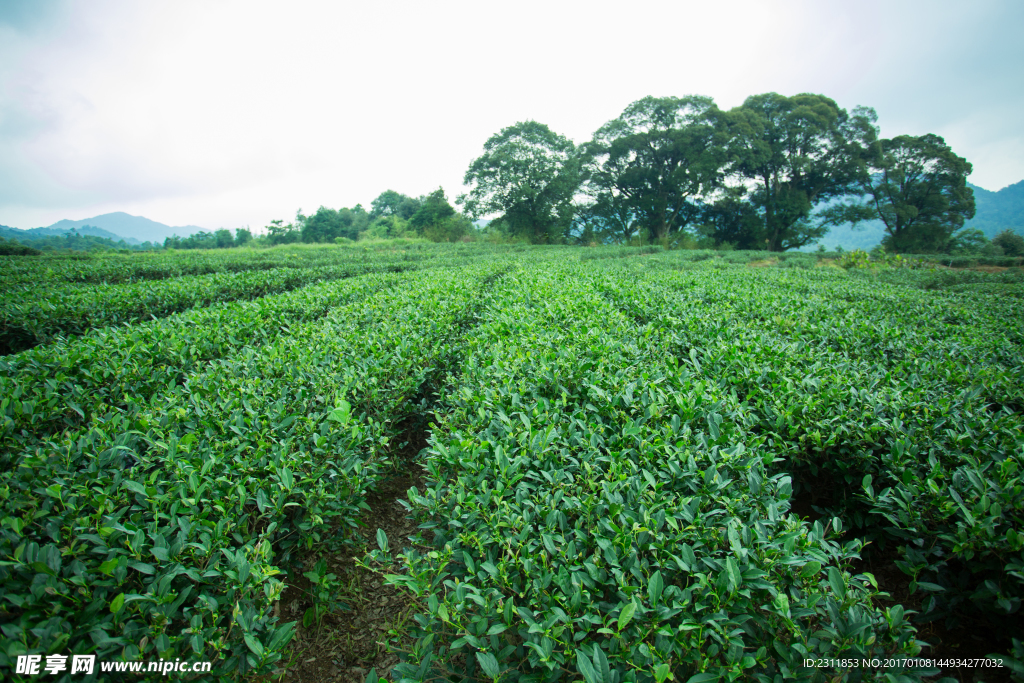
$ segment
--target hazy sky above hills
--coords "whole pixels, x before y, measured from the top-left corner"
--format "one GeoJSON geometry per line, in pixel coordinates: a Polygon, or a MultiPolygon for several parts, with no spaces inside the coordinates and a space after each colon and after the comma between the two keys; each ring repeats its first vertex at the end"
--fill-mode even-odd
{"type": "Polygon", "coordinates": [[[216,0],[171,2],[0,0],[0,224],[28,228],[120,210],[169,224],[257,228],[278,217],[289,221],[297,209],[367,205],[385,188],[417,196],[443,186],[451,200],[462,191],[462,175],[489,136],[518,121],[533,118],[580,143],[641,96],[710,95],[723,109],[739,105],[749,95],[766,92],[826,94],[849,110],[860,103],[877,109],[882,135],[937,133],[975,166],[971,182],[994,191],[1024,178],[1024,40],[1024,3],[1017,0],[963,2],[950,0],[829,2],[825,0],[701,2],[431,2],[267,2],[216,0]]]}

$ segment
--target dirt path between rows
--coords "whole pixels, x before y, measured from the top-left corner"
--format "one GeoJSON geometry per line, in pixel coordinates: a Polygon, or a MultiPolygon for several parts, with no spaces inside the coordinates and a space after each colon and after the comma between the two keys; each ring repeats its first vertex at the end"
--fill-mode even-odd
{"type": "MultiPolygon", "coordinates": [[[[423,492],[426,476],[414,457],[426,445],[426,432],[413,435],[403,452],[401,473],[382,482],[366,501],[370,508],[360,520],[365,526],[354,533],[361,546],[339,554],[311,554],[305,558],[304,567],[311,568],[322,558],[344,587],[339,599],[349,607],[325,616],[320,625],[302,626],[303,613],[313,604],[308,592],[311,585],[304,576],[292,577],[280,603],[281,621],[297,620],[296,634],[288,648],[292,660],[283,678],[276,679],[288,683],[364,683],[371,668],[380,676],[387,676],[399,660],[398,655],[387,651],[388,632],[411,618],[418,609],[407,593],[385,583],[382,575],[360,568],[355,561],[376,546],[377,529],[382,529],[388,537],[392,557],[411,544],[410,539],[417,534],[417,526],[400,500],[405,501],[411,486],[423,492]]],[[[397,564],[383,570],[390,573],[401,573],[401,567],[397,564]]]]}

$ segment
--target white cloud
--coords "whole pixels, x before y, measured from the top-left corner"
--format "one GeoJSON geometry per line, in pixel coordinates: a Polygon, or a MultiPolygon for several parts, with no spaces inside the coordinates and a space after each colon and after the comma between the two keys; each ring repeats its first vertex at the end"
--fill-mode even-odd
{"type": "Polygon", "coordinates": [[[298,207],[366,205],[385,188],[420,195],[443,185],[451,198],[461,191],[461,177],[488,137],[518,120],[535,119],[580,142],[640,96],[710,94],[723,108],[738,105],[750,94],[820,92],[846,106],[876,106],[884,134],[937,132],[975,165],[974,182],[1004,185],[1024,177],[1014,106],[1019,102],[1020,49],[1009,40],[1006,3],[846,3],[799,0],[772,3],[588,2],[457,3],[207,2],[141,3],[109,1],[54,3],[42,19],[0,24],[0,223],[25,227],[121,209],[167,223],[233,227],[291,216],[298,207]]]}

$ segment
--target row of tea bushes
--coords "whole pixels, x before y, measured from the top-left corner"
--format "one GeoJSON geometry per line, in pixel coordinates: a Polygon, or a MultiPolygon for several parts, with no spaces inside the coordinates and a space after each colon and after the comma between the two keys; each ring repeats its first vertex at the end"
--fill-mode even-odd
{"type": "Polygon", "coordinates": [[[836,514],[866,538],[899,546],[899,565],[912,579],[911,590],[928,590],[924,618],[978,619],[995,624],[1015,618],[1024,594],[1024,515],[1024,483],[1019,472],[1024,462],[1024,325],[1010,299],[927,292],[845,276],[832,270],[789,275],[744,272],[671,274],[635,270],[632,276],[604,290],[622,311],[659,326],[658,341],[667,352],[693,358],[693,367],[735,395],[759,417],[758,432],[767,436],[780,461],[777,468],[830,487],[817,503],[828,515],[836,514]]]}
{"type": "Polygon", "coordinates": [[[22,452],[0,481],[0,598],[6,612],[0,649],[0,667],[12,667],[19,653],[94,653],[101,659],[211,659],[218,677],[270,672],[291,636],[292,624],[279,624],[271,609],[283,590],[281,567],[287,568],[295,549],[335,540],[343,541],[359,516],[367,490],[386,473],[399,437],[395,420],[408,410],[428,379],[451,355],[465,326],[471,324],[482,281],[496,271],[494,266],[409,274],[399,286],[335,308],[300,332],[277,337],[192,368],[181,383],[170,385],[133,406],[95,415],[89,424],[22,452]]]}
{"type": "Polygon", "coordinates": [[[163,317],[197,307],[206,307],[220,302],[248,300],[289,291],[312,283],[346,278],[383,270],[405,270],[404,266],[383,267],[376,264],[349,264],[337,266],[225,273],[115,285],[71,285],[43,288],[39,291],[29,290],[8,298],[0,309],[0,355],[9,354],[52,341],[56,338],[82,334],[91,329],[163,317]]]}
{"type": "Polygon", "coordinates": [[[201,364],[230,355],[246,347],[261,347],[281,335],[303,335],[333,308],[363,299],[382,289],[394,288],[401,277],[395,274],[372,274],[303,288],[250,301],[234,301],[130,325],[96,329],[80,337],[63,340],[0,359],[0,459],[23,446],[62,431],[76,429],[91,421],[93,414],[126,409],[129,401],[145,400],[154,393],[182,383],[185,377],[201,364]]]}
{"type": "MultiPolygon", "coordinates": [[[[441,267],[461,267],[501,257],[494,249],[480,248],[468,250],[459,245],[426,249],[412,249],[423,245],[409,245],[405,248],[338,248],[274,250],[252,254],[255,263],[268,253],[274,268],[226,269],[203,275],[186,275],[161,280],[117,281],[122,284],[68,284],[43,263],[34,272],[28,267],[23,268],[20,276],[35,275],[30,284],[0,286],[5,301],[0,307],[0,355],[11,354],[67,336],[83,334],[91,329],[163,317],[196,307],[206,307],[221,302],[252,299],[288,291],[314,283],[373,273],[394,272],[441,267]]],[[[130,268],[144,267],[146,254],[132,255],[142,260],[122,262],[110,257],[85,261],[101,272],[115,264],[130,268]]],[[[179,260],[188,263],[192,254],[168,254],[159,257],[171,267],[180,267],[179,260]]]]}
{"type": "MultiPolygon", "coordinates": [[[[1014,298],[1018,300],[1016,306],[1019,312],[1020,299],[1024,299],[1024,268],[1019,266],[998,272],[983,272],[976,270],[933,269],[912,271],[885,271],[876,275],[877,279],[884,282],[917,287],[928,290],[940,290],[970,294],[995,294],[1014,298]]],[[[975,299],[980,303],[986,302],[987,298],[975,299]]],[[[862,278],[870,277],[866,274],[855,274],[862,278]]]]}
{"type": "MultiPolygon", "coordinates": [[[[415,616],[414,646],[394,672],[395,680],[481,675],[512,681],[551,681],[581,675],[588,683],[624,681],[704,680],[833,675],[835,669],[805,670],[804,658],[908,656],[920,651],[901,607],[883,611],[873,606],[874,578],[847,571],[860,543],[839,543],[840,520],[810,525],[787,513],[791,491],[790,477],[769,471],[775,457],[765,437],[756,433],[757,418],[734,396],[661,348],[655,325],[637,325],[598,292],[593,265],[568,264],[527,269],[505,279],[489,300],[481,325],[468,336],[466,360],[443,398],[426,465],[432,482],[424,494],[409,490],[411,508],[432,536],[432,551],[404,551],[405,573],[389,579],[418,595],[423,612],[415,616]]],[[[627,280],[633,275],[619,268],[606,277],[627,280]]]]}
{"type": "Polygon", "coordinates": [[[306,268],[341,265],[368,261],[413,262],[431,259],[436,255],[435,251],[388,250],[384,253],[379,249],[354,249],[321,245],[317,248],[280,247],[268,249],[203,250],[138,252],[126,255],[111,253],[68,256],[52,255],[37,259],[6,259],[0,279],[0,292],[19,286],[35,286],[41,283],[63,284],[70,283],[115,284],[213,274],[268,270],[280,268],[306,268]]]}
{"type": "Polygon", "coordinates": [[[276,269],[302,269],[334,266],[375,264],[379,270],[389,266],[415,267],[428,264],[450,266],[501,255],[511,249],[502,246],[437,244],[389,239],[383,242],[346,245],[289,245],[263,249],[202,250],[135,252],[128,255],[108,252],[49,255],[32,259],[0,257],[0,293],[7,294],[41,285],[92,284],[117,284],[221,273],[235,273],[276,269]]]}

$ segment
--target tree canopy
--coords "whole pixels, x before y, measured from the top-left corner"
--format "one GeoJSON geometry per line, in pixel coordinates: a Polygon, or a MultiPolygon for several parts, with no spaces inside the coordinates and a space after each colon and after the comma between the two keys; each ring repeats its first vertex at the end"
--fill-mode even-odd
{"type": "Polygon", "coordinates": [[[456,211],[449,203],[442,187],[426,197],[418,209],[410,218],[410,225],[420,231],[443,220],[455,215],[456,211]]]}
{"type": "Polygon", "coordinates": [[[601,127],[583,151],[589,193],[594,199],[594,209],[602,220],[611,225],[621,224],[630,220],[653,239],[662,239],[686,226],[698,214],[693,199],[708,195],[720,185],[726,157],[726,135],[721,114],[710,98],[693,96],[689,97],[645,98],[632,103],[620,116],[601,127]]]}
{"type": "Polygon", "coordinates": [[[423,202],[423,198],[414,198],[392,190],[386,190],[371,202],[370,218],[375,219],[383,217],[395,216],[407,221],[412,218],[423,202]]]}
{"type": "Polygon", "coordinates": [[[1021,235],[1009,229],[1005,229],[994,237],[991,241],[994,245],[1001,249],[1006,256],[1024,256],[1024,236],[1021,235]]]}
{"type": "Polygon", "coordinates": [[[862,187],[875,211],[886,227],[886,236],[882,244],[891,251],[924,253],[946,251],[955,231],[964,226],[965,220],[974,216],[975,204],[972,190],[965,183],[972,168],[971,164],[953,153],[943,139],[936,135],[928,134],[921,136],[901,136],[880,142],[880,152],[875,162],[876,173],[862,180],[862,187]]]}
{"type": "Polygon", "coordinates": [[[321,206],[315,214],[304,218],[301,229],[301,240],[306,243],[321,242],[334,242],[338,237],[353,240],[357,239],[359,233],[367,228],[370,222],[369,215],[360,204],[353,208],[331,209],[321,206]]]}
{"type": "Polygon", "coordinates": [[[442,187],[438,189],[423,199],[420,207],[409,221],[411,227],[417,230],[419,234],[436,242],[455,242],[462,238],[472,229],[472,225],[468,218],[459,214],[449,203],[442,187]]]}
{"type": "Polygon", "coordinates": [[[187,237],[180,237],[176,235],[164,239],[164,248],[185,249],[223,249],[246,245],[252,241],[252,233],[247,228],[238,228],[233,236],[229,229],[220,228],[216,232],[200,231],[187,237]]]}
{"type": "Polygon", "coordinates": [[[574,144],[568,139],[551,131],[546,125],[533,121],[525,121],[509,126],[486,141],[483,154],[472,162],[465,175],[464,184],[471,188],[468,193],[457,198],[457,204],[463,206],[470,217],[477,219],[500,213],[495,223],[511,235],[525,237],[536,243],[559,242],[568,236],[574,213],[573,198],[580,185],[579,161],[574,144]]]}
{"type": "Polygon", "coordinates": [[[808,245],[824,235],[828,224],[814,224],[808,220],[815,205],[827,200],[858,193],[861,182],[868,177],[868,166],[877,138],[874,110],[858,107],[851,115],[824,95],[804,94],[788,97],[773,93],[751,96],[741,106],[729,111],[729,145],[732,158],[732,175],[747,186],[751,203],[758,209],[763,219],[765,248],[777,251],[808,245]]]}

